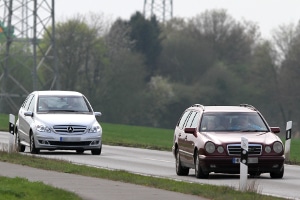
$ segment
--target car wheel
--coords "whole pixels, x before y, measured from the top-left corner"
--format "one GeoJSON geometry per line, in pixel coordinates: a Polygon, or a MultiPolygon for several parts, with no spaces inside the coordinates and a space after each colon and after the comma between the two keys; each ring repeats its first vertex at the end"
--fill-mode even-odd
{"type": "Polygon", "coordinates": [[[284,165],[281,170],[282,171],[276,172],[272,172],[270,173],[270,177],[274,179],[278,179],[283,178],[284,172],[284,165]]]}
{"type": "Polygon", "coordinates": [[[15,135],[16,133],[15,139],[15,143],[17,152],[24,152],[25,150],[25,145],[22,145],[20,142],[20,140],[19,135],[17,130],[16,128],[15,135]]]}
{"type": "Polygon", "coordinates": [[[100,149],[95,149],[91,150],[92,155],[100,155],[101,153],[102,148],[98,148],[100,149]]]}
{"type": "Polygon", "coordinates": [[[82,149],[77,149],[76,152],[78,154],[83,154],[84,152],[84,150],[82,149]]]}
{"type": "Polygon", "coordinates": [[[207,173],[203,172],[203,171],[200,165],[199,157],[199,153],[198,152],[194,155],[196,155],[194,161],[195,159],[195,172],[196,178],[201,178],[205,179],[208,178],[209,174],[210,173],[207,173]]]}
{"type": "Polygon", "coordinates": [[[39,154],[39,149],[36,148],[35,145],[33,133],[31,133],[30,136],[30,153],[33,154],[39,154]]]}
{"type": "Polygon", "coordinates": [[[175,161],[176,167],[176,174],[180,176],[187,176],[189,173],[189,168],[185,167],[184,168],[181,164],[179,151],[177,148],[176,153],[176,163],[175,161]]]}

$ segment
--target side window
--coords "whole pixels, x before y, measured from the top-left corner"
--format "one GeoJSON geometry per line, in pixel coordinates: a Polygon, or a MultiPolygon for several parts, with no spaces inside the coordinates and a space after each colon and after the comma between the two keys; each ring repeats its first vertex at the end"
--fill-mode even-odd
{"type": "Polygon", "coordinates": [[[178,124],[178,126],[180,129],[184,129],[183,128],[190,113],[190,111],[186,111],[182,116],[178,124]]]}
{"type": "Polygon", "coordinates": [[[29,105],[33,97],[33,95],[29,95],[31,96],[28,96],[26,100],[24,101],[23,106],[24,110],[28,110],[29,105]]]}
{"type": "Polygon", "coordinates": [[[35,100],[34,95],[31,96],[34,96],[30,99],[29,104],[28,111],[29,111],[33,112],[34,110],[35,100]]]}
{"type": "Polygon", "coordinates": [[[200,119],[200,113],[196,112],[196,113],[191,123],[190,127],[195,128],[198,126],[200,119]]]}
{"type": "Polygon", "coordinates": [[[29,95],[29,97],[28,95],[22,104],[23,109],[25,109],[26,104],[29,98],[33,96],[31,95],[29,95]]]}
{"type": "Polygon", "coordinates": [[[192,123],[197,112],[193,111],[192,111],[189,117],[187,122],[186,123],[185,127],[189,128],[190,126],[191,128],[192,123]]]}
{"type": "Polygon", "coordinates": [[[190,119],[193,112],[194,111],[190,111],[188,116],[187,117],[186,121],[185,119],[185,124],[184,122],[183,128],[187,127],[187,124],[190,123],[190,119]]]}

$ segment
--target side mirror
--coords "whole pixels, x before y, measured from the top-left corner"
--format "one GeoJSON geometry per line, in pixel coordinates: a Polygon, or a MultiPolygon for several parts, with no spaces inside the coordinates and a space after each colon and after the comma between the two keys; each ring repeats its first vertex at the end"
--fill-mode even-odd
{"type": "Polygon", "coordinates": [[[196,137],[197,137],[197,128],[185,128],[184,131],[185,133],[192,134],[196,137]]]}
{"type": "Polygon", "coordinates": [[[101,116],[103,114],[100,112],[94,112],[94,114],[97,118],[97,116],[101,116]]]}
{"type": "Polygon", "coordinates": [[[270,127],[271,131],[274,133],[280,133],[280,128],[278,127],[270,127]]]}
{"type": "Polygon", "coordinates": [[[27,111],[23,113],[25,114],[23,115],[33,117],[33,112],[29,111],[27,111]]]}

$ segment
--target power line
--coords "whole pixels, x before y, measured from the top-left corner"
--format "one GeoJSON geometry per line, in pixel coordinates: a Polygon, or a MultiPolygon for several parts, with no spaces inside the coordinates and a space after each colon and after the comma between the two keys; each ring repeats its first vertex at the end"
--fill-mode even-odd
{"type": "MultiPolygon", "coordinates": [[[[60,83],[53,81],[58,79],[57,66],[57,60],[56,55],[54,34],[55,36],[54,0],[0,0],[0,26],[2,31],[0,33],[0,66],[3,70],[0,74],[0,113],[17,110],[19,107],[16,98],[12,99],[11,97],[26,95],[31,92],[28,88],[25,88],[23,82],[32,82],[32,90],[36,90],[45,87],[41,81],[39,81],[38,70],[41,67],[46,67],[52,71],[52,77],[49,73],[49,79],[53,80],[52,85],[60,83]],[[14,71],[24,71],[29,69],[32,77],[21,77],[17,78],[12,75],[14,71]],[[47,47],[40,45],[40,38],[49,37],[49,44],[47,47]],[[46,66],[45,60],[48,60],[51,66],[46,66]]],[[[54,88],[60,87],[57,84],[54,88]]]]}
{"type": "Polygon", "coordinates": [[[163,22],[165,22],[173,18],[173,0],[144,0],[144,8],[143,13],[145,18],[150,18],[154,16],[156,16],[157,20],[163,22]]]}

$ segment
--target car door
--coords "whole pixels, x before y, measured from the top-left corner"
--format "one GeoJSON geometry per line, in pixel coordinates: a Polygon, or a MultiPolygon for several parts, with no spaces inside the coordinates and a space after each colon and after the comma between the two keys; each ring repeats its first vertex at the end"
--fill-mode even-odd
{"type": "MultiPolygon", "coordinates": [[[[186,158],[187,162],[192,165],[194,164],[194,150],[196,141],[194,141],[198,139],[194,134],[188,133],[190,134],[186,134],[185,144],[186,158]]],[[[196,111],[194,111],[190,116],[190,117],[186,125],[186,128],[196,128],[197,131],[198,129],[198,128],[200,117],[200,113],[196,111]]]]}
{"type": "Polygon", "coordinates": [[[25,112],[31,111],[32,112],[34,111],[35,95],[33,94],[31,95],[30,95],[26,102],[26,103],[22,109],[20,109],[19,118],[19,129],[20,139],[28,143],[30,142],[29,136],[30,126],[33,121],[33,118],[30,116],[25,116],[25,112]]]}
{"type": "Polygon", "coordinates": [[[185,144],[186,136],[186,132],[185,134],[184,129],[191,113],[191,111],[186,111],[182,116],[177,126],[176,127],[176,131],[175,129],[178,139],[178,144],[179,152],[181,159],[181,161],[185,162],[186,154],[185,144]]]}
{"type": "Polygon", "coordinates": [[[25,113],[28,109],[29,103],[32,99],[33,95],[31,94],[27,96],[22,105],[20,109],[19,108],[18,119],[19,123],[18,124],[18,133],[21,140],[23,140],[25,134],[24,131],[25,118],[24,111],[25,113]]]}
{"type": "Polygon", "coordinates": [[[186,128],[191,128],[192,125],[195,118],[198,114],[197,113],[199,112],[195,111],[191,111],[184,125],[183,130],[184,134],[182,135],[185,137],[182,137],[181,146],[183,154],[182,159],[183,160],[187,163],[189,164],[193,164],[193,153],[195,136],[193,134],[189,133],[185,133],[184,130],[186,128]]]}

